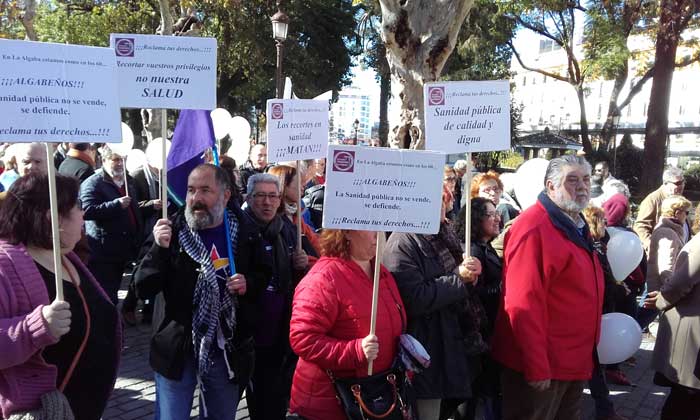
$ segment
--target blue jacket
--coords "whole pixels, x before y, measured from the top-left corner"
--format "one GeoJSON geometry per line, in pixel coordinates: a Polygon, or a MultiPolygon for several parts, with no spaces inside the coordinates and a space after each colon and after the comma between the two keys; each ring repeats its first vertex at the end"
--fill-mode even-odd
{"type": "Polygon", "coordinates": [[[142,222],[138,207],[139,197],[132,179],[128,178],[129,194],[132,198],[130,206],[134,216],[134,224],[130,219],[127,209],[123,209],[118,200],[122,196],[110,176],[101,169],[81,183],[80,196],[84,213],[85,227],[91,254],[91,261],[114,262],[124,262],[134,259],[143,239],[142,228],[142,222]]]}

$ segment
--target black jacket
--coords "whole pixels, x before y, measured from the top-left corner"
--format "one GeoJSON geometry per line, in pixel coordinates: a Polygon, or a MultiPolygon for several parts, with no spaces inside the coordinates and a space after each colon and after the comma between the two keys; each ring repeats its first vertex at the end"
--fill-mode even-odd
{"type": "Polygon", "coordinates": [[[468,355],[467,345],[460,326],[459,318],[462,313],[461,307],[469,292],[457,274],[446,272],[432,246],[423,235],[403,233],[393,233],[389,239],[383,254],[383,260],[386,268],[392,272],[405,306],[408,317],[408,325],[407,332],[421,342],[431,357],[431,366],[413,378],[417,398],[424,399],[469,398],[472,392],[471,383],[476,373],[469,365],[474,361],[468,355]]]}
{"type": "Polygon", "coordinates": [[[246,195],[247,191],[247,187],[248,179],[253,175],[259,173],[263,173],[267,171],[267,167],[261,169],[257,169],[253,168],[252,161],[248,160],[239,168],[239,172],[240,176],[236,178],[237,187],[240,194],[242,196],[246,195]]]}
{"type": "Polygon", "coordinates": [[[100,261],[125,262],[135,258],[143,240],[141,217],[137,206],[138,194],[135,190],[133,181],[127,178],[129,185],[129,193],[132,198],[130,208],[133,213],[135,225],[131,222],[128,209],[124,209],[118,201],[122,196],[117,187],[102,168],[80,185],[80,197],[84,211],[85,229],[90,249],[90,259],[100,261]]]}
{"type": "MultiPolygon", "coordinates": [[[[200,267],[184,250],[179,244],[178,233],[186,224],[183,209],[173,217],[173,234],[169,248],[162,248],[155,244],[152,235],[149,239],[152,245],[134,272],[134,278],[137,295],[143,299],[152,299],[162,291],[165,302],[165,317],[151,341],[150,360],[152,368],[163,376],[175,380],[181,379],[185,359],[193,357],[192,340],[192,302],[200,267]]],[[[234,258],[237,272],[244,275],[247,280],[246,295],[239,296],[236,316],[237,324],[234,341],[241,342],[251,337],[254,330],[254,303],[265,284],[265,279],[270,277],[266,267],[257,257],[264,253],[260,236],[256,229],[250,229],[255,225],[241,212],[236,210],[234,214],[239,222],[237,244],[234,258]]]]}
{"type": "Polygon", "coordinates": [[[58,171],[61,174],[75,177],[79,179],[81,183],[94,174],[95,172],[92,166],[85,162],[77,158],[70,156],[66,156],[66,157],[61,164],[58,171]]]}
{"type": "Polygon", "coordinates": [[[477,258],[480,262],[482,266],[482,272],[474,289],[475,289],[485,309],[488,321],[487,336],[490,337],[493,331],[496,317],[501,298],[502,286],[502,262],[489,242],[488,243],[472,240],[470,249],[472,257],[477,258]]]}

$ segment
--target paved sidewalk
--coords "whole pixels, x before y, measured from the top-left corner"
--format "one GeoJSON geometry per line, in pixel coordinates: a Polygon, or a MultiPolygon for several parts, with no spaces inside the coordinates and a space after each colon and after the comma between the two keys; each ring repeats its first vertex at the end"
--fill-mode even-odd
{"type": "MultiPolygon", "coordinates": [[[[148,362],[149,341],[151,334],[151,326],[141,324],[136,326],[125,326],[125,345],[115,389],[104,414],[103,420],[113,420],[154,419],[155,384],[152,371],[148,362]]],[[[637,386],[630,387],[610,385],[612,400],[619,414],[626,416],[629,420],[658,420],[668,389],[653,385],[652,379],[654,372],[649,368],[654,345],[653,339],[645,338],[636,356],[637,362],[636,367],[621,365],[627,377],[637,386]]],[[[583,420],[595,420],[594,404],[589,390],[585,388],[583,401],[584,409],[583,420]]],[[[237,419],[249,419],[245,398],[239,405],[237,419]]],[[[198,410],[198,402],[196,397],[191,414],[191,418],[197,418],[198,410]]],[[[120,299],[125,297],[128,277],[125,277],[120,299]]],[[[655,334],[657,326],[655,322],[650,328],[655,334]]]]}

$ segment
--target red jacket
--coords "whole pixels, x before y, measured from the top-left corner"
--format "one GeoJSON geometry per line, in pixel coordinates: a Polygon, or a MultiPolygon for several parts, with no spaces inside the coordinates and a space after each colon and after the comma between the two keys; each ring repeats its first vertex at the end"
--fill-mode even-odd
{"type": "Polygon", "coordinates": [[[604,287],[603,272],[599,261],[592,248],[587,226],[585,230],[586,241],[579,235],[572,221],[558,209],[546,195],[541,194],[538,202],[519,216],[506,236],[503,274],[504,284],[503,301],[499,310],[492,343],[492,356],[504,365],[524,374],[527,381],[556,380],[588,380],[593,369],[593,353],[599,339],[604,287]]]}
{"type": "MultiPolygon", "coordinates": [[[[366,377],[368,365],[361,347],[361,340],[369,334],[370,326],[372,294],[372,281],[355,262],[339,258],[322,257],[295,289],[290,328],[290,345],[299,358],[294,375],[291,393],[290,410],[310,420],[344,420],[345,416],[335,394],[333,386],[326,372],[328,368],[338,377],[366,377]]],[[[373,374],[390,368],[398,350],[398,338],[405,328],[405,313],[399,292],[391,273],[382,266],[381,273],[376,332],[379,342],[379,354],[373,365],[373,374]]]]}

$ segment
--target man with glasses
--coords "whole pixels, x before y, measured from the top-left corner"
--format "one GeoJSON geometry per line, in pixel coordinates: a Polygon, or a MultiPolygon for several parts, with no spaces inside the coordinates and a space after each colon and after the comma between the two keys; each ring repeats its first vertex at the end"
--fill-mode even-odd
{"type": "Polygon", "coordinates": [[[283,419],[287,409],[286,405],[291,387],[291,378],[296,360],[289,343],[289,323],[291,315],[291,306],[295,286],[305,273],[309,265],[307,253],[315,256],[315,251],[309,246],[301,250],[296,249],[296,226],[284,214],[279,212],[281,201],[280,180],[272,174],[253,174],[248,181],[245,213],[253,219],[259,230],[264,246],[263,258],[271,274],[261,289],[261,293],[256,302],[257,312],[255,334],[255,366],[251,384],[247,391],[247,401],[251,420],[283,419]]]}
{"type": "Polygon", "coordinates": [[[88,267],[115,305],[118,303],[118,292],[126,265],[136,257],[143,238],[141,226],[142,219],[137,206],[138,199],[133,181],[126,176],[123,157],[106,146],[102,148],[103,167],[83,181],[80,190],[80,197],[84,214],[85,226],[90,252],[88,267]]]}
{"type": "MultiPolygon", "coordinates": [[[[674,167],[670,167],[663,172],[663,184],[657,189],[646,196],[640,205],[637,217],[633,227],[634,231],[638,234],[646,252],[648,253],[651,235],[654,228],[659,222],[661,211],[661,205],[664,199],[673,195],[682,195],[685,185],[685,181],[681,169],[674,167]]],[[[689,224],[687,220],[684,226],[684,243],[688,241],[691,232],[689,224]]]]}

